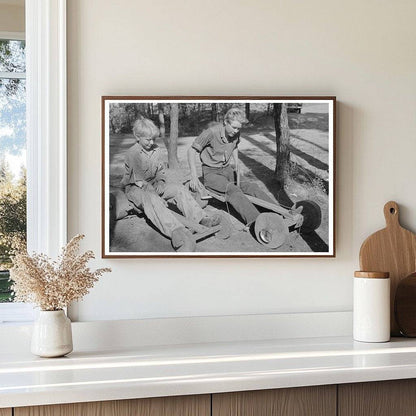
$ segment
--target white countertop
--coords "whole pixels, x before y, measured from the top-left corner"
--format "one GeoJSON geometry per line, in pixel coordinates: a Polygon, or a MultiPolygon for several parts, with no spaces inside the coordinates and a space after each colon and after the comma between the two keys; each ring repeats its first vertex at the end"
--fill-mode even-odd
{"type": "Polygon", "coordinates": [[[370,344],[354,342],[348,337],[331,337],[284,340],[286,339],[157,346],[143,346],[135,348],[104,350],[76,350],[67,357],[55,359],[43,359],[34,357],[28,352],[0,352],[0,407],[5,407],[150,397],[210,393],[330,384],[410,378],[416,378],[416,339],[397,338],[388,343],[370,344]]]}

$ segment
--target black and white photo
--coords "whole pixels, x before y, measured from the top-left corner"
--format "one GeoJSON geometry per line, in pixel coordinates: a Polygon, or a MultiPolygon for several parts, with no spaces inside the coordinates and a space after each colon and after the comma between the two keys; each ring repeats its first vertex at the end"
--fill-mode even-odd
{"type": "Polygon", "coordinates": [[[312,256],[331,257],[335,255],[334,205],[335,151],[335,97],[102,97],[102,241],[103,257],[289,257],[312,256]]]}

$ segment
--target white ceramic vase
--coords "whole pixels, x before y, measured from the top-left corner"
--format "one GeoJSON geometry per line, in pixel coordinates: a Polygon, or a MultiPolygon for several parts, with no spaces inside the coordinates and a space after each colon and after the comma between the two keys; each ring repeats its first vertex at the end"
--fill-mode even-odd
{"type": "Polygon", "coordinates": [[[31,348],[31,352],[36,355],[47,358],[64,356],[73,350],[71,322],[62,309],[56,311],[40,311],[39,318],[35,321],[33,329],[31,348]]]}

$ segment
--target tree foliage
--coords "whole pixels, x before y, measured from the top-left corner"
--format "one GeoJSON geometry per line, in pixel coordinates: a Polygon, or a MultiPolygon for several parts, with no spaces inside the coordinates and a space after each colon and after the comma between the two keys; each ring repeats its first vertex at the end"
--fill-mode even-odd
{"type": "Polygon", "coordinates": [[[21,177],[15,182],[9,168],[7,163],[4,159],[0,161],[0,269],[7,269],[11,267],[11,262],[10,257],[16,248],[20,247],[26,240],[26,171],[22,167],[21,177]]]}
{"type": "MultiPolygon", "coordinates": [[[[170,134],[171,119],[171,105],[159,103],[111,103],[109,109],[109,122],[110,132],[118,134],[123,133],[131,133],[134,122],[140,115],[152,120],[162,131],[161,137],[170,134]]],[[[179,135],[197,135],[201,133],[201,129],[206,128],[210,122],[221,122],[226,112],[233,106],[238,106],[245,110],[245,104],[227,103],[195,103],[191,104],[178,104],[178,121],[179,135]]]]}
{"type": "Polygon", "coordinates": [[[0,40],[0,72],[25,72],[26,69],[25,64],[26,59],[25,56],[25,41],[0,40]]]}
{"type": "MultiPolygon", "coordinates": [[[[5,78],[0,79],[0,147],[12,154],[19,153],[25,145],[26,117],[26,83],[25,79],[5,78]]],[[[13,73],[21,73],[25,72],[25,43],[22,41],[16,41],[0,40],[0,72],[13,73]]]]}

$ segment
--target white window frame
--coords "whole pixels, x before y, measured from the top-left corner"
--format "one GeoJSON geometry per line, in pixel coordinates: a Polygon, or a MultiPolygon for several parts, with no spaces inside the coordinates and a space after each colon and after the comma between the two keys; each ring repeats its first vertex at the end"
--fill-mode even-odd
{"type": "MultiPolygon", "coordinates": [[[[27,240],[29,252],[35,251],[44,253],[56,258],[60,249],[67,241],[67,107],[66,40],[66,0],[25,0],[26,61],[27,111],[27,240]]],[[[33,309],[30,305],[20,304],[0,304],[0,322],[32,320],[34,315],[33,309]]]]}

